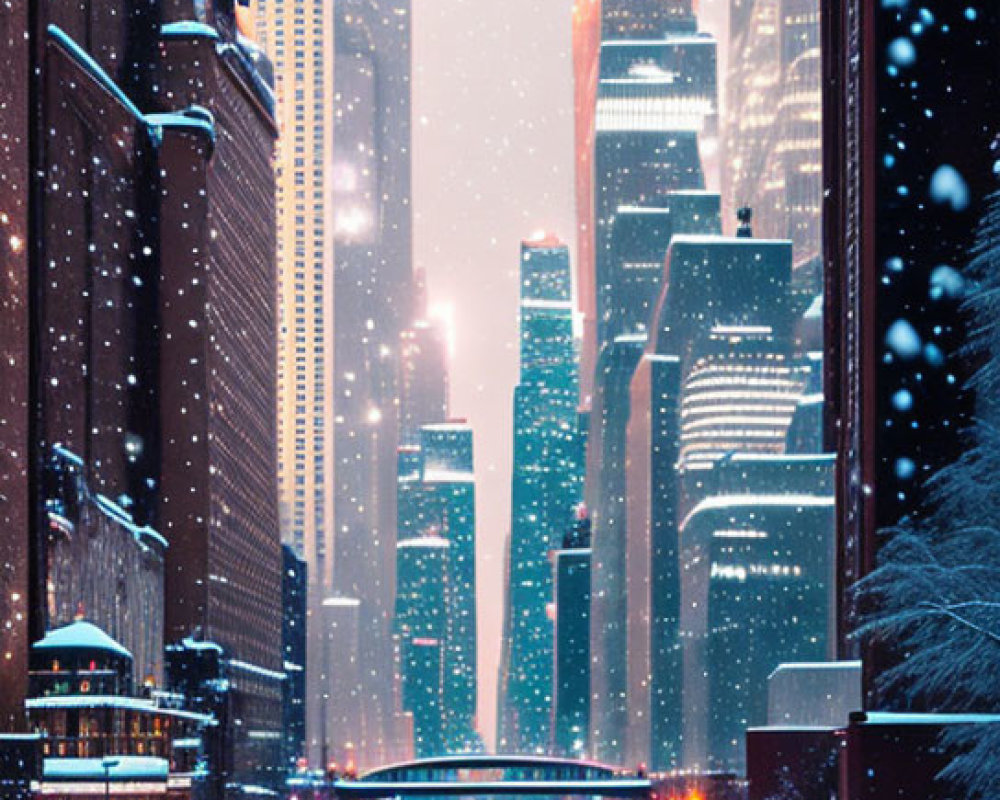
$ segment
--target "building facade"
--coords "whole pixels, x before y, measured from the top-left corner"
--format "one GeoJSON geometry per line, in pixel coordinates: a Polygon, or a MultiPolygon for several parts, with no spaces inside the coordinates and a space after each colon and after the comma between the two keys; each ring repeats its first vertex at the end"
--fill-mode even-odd
{"type": "Polygon", "coordinates": [[[522,243],[520,273],[520,380],[514,391],[514,456],[510,542],[504,661],[501,665],[498,749],[510,752],[545,752],[551,741],[553,686],[552,570],[549,553],[557,548],[582,496],[582,467],[577,415],[578,374],[571,293],[571,272],[568,248],[553,237],[522,243]]]}
{"type": "Polygon", "coordinates": [[[306,757],[307,651],[308,582],[308,566],[304,560],[298,557],[292,547],[286,544],[282,548],[283,571],[282,576],[282,654],[285,679],[282,689],[282,728],[284,740],[283,763],[289,771],[295,770],[300,758],[306,757]]]}
{"type": "Polygon", "coordinates": [[[450,701],[446,684],[452,593],[449,577],[451,541],[429,533],[397,542],[397,584],[395,618],[396,632],[400,639],[403,709],[413,716],[414,755],[419,759],[440,756],[449,751],[447,707],[450,701]]]}
{"type": "MultiPolygon", "coordinates": [[[[425,425],[419,431],[420,445],[400,447],[398,467],[398,569],[411,554],[410,548],[426,542],[428,537],[445,541],[449,548],[442,558],[444,572],[441,579],[447,586],[441,627],[440,646],[442,650],[441,674],[443,682],[440,709],[444,725],[439,749],[435,753],[427,742],[415,741],[415,749],[428,755],[473,752],[481,748],[475,728],[477,700],[477,639],[475,474],[472,429],[462,421],[425,425]]],[[[407,653],[412,654],[404,634],[403,647],[405,711],[413,713],[416,735],[420,737],[424,722],[411,702],[416,695],[407,694],[407,653]]],[[[409,582],[417,578],[400,575],[397,580],[396,629],[397,636],[408,623],[398,615],[409,612],[400,604],[399,592],[415,591],[409,582]]]]}
{"type": "Polygon", "coordinates": [[[577,521],[564,537],[561,548],[555,551],[553,562],[555,619],[554,672],[553,752],[564,757],[583,757],[587,751],[590,699],[590,522],[585,506],[577,509],[577,521]]]}

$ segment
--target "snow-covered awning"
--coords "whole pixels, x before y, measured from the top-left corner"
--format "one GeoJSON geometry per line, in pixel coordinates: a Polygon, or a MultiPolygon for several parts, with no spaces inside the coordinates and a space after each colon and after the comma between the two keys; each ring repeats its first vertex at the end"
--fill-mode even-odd
{"type": "Polygon", "coordinates": [[[48,632],[44,638],[33,645],[31,650],[40,651],[63,649],[84,649],[97,650],[114,653],[131,659],[132,655],[129,651],[94,624],[83,620],[79,620],[63,627],[48,632]]]}

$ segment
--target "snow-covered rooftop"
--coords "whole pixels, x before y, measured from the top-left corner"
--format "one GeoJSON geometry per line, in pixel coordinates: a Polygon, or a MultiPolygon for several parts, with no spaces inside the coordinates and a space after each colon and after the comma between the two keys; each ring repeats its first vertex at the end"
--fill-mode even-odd
{"type": "Polygon", "coordinates": [[[104,758],[44,758],[44,779],[49,780],[57,780],[76,781],[87,780],[104,781],[107,776],[112,780],[134,780],[138,779],[167,781],[169,771],[169,765],[167,759],[144,756],[116,756],[106,759],[110,769],[106,771],[104,758]]]}
{"type": "Polygon", "coordinates": [[[833,496],[798,494],[767,494],[719,495],[704,499],[687,515],[680,525],[682,529],[697,515],[710,511],[749,507],[754,508],[813,508],[834,507],[835,501],[833,496]]]}
{"type": "Polygon", "coordinates": [[[450,547],[450,542],[446,539],[436,536],[425,536],[401,541],[397,543],[397,549],[419,549],[424,548],[429,549],[446,548],[450,547]]]}
{"type": "Polygon", "coordinates": [[[323,600],[322,605],[326,607],[359,607],[361,602],[358,598],[342,597],[329,597],[323,600]]]}
{"type": "Polygon", "coordinates": [[[706,234],[675,234],[671,241],[671,248],[678,245],[695,245],[699,246],[710,245],[730,245],[743,247],[764,246],[780,246],[791,247],[792,241],[785,239],[770,239],[750,237],[737,237],[706,234]]]}
{"type": "Polygon", "coordinates": [[[114,653],[121,656],[132,658],[131,653],[97,626],[84,620],[80,620],[63,627],[48,632],[43,639],[35,643],[32,647],[35,651],[67,648],[100,650],[114,653]]]}
{"type": "Polygon", "coordinates": [[[220,38],[217,30],[209,25],[190,20],[167,23],[161,27],[161,37],[166,38],[188,38],[201,37],[216,41],[220,38]]]}
{"type": "Polygon", "coordinates": [[[822,294],[816,296],[807,310],[804,315],[804,319],[820,319],[823,317],[824,299],[824,295],[822,294]]]}
{"type": "Polygon", "coordinates": [[[851,672],[860,671],[863,663],[859,660],[848,660],[846,661],[806,662],[795,662],[779,664],[771,673],[771,678],[780,673],[799,672],[835,671],[851,672]]]}
{"type": "Polygon", "coordinates": [[[423,479],[425,483],[470,483],[475,481],[475,476],[473,472],[465,471],[441,469],[428,469],[425,470],[423,479]]]}
{"type": "Polygon", "coordinates": [[[852,715],[852,722],[859,724],[874,725],[942,725],[975,724],[1000,724],[1000,715],[996,714],[952,713],[908,713],[886,712],[862,712],[856,716],[852,715]]]}
{"type": "Polygon", "coordinates": [[[28,711],[37,710],[83,709],[105,708],[163,714],[168,716],[192,720],[206,724],[212,723],[212,716],[158,705],[155,701],[147,699],[113,695],[61,695],[57,696],[30,698],[25,701],[25,707],[28,711]]]}
{"type": "Polygon", "coordinates": [[[522,308],[541,310],[549,310],[570,311],[574,308],[572,302],[568,300],[550,300],[534,298],[524,298],[519,302],[522,308]]]}

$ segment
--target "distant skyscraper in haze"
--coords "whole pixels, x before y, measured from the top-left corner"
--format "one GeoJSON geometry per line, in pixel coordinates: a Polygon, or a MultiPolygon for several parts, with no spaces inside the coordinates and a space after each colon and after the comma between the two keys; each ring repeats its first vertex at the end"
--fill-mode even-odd
{"type": "Polygon", "coordinates": [[[423,425],[445,421],[448,417],[449,396],[448,345],[440,325],[429,318],[425,274],[421,269],[416,273],[412,321],[408,327],[401,332],[399,360],[400,444],[419,444],[420,429],[423,425]]]}
{"type": "Polygon", "coordinates": [[[336,0],[332,4],[336,53],[333,74],[333,101],[324,108],[333,121],[333,152],[329,172],[335,251],[331,259],[334,290],[333,336],[335,365],[332,429],[336,454],[336,481],[329,496],[334,504],[335,538],[334,590],[337,594],[358,598],[362,630],[360,658],[364,697],[362,729],[356,746],[359,768],[384,763],[395,742],[393,696],[391,617],[395,577],[396,510],[395,495],[398,435],[400,334],[412,318],[412,230],[410,184],[411,13],[409,0],[336,0]]]}
{"type": "Polygon", "coordinates": [[[796,283],[814,295],[821,289],[822,115],[820,31],[820,0],[731,0],[726,116],[723,127],[726,168],[723,172],[723,200],[727,218],[733,218],[737,206],[753,206],[759,235],[793,240],[796,283]]]}
{"type": "Polygon", "coordinates": [[[514,458],[504,659],[500,674],[500,717],[498,721],[498,750],[509,752],[547,752],[551,744],[553,685],[552,569],[549,552],[558,548],[583,493],[578,441],[578,368],[574,335],[569,248],[552,236],[522,243],[520,269],[520,380],[514,391],[514,458]]]}
{"type": "Polygon", "coordinates": [[[429,657],[430,651],[407,644],[407,629],[413,614],[412,599],[414,575],[397,573],[396,634],[402,637],[405,710],[414,714],[416,751],[431,755],[476,751],[481,748],[474,726],[476,712],[477,672],[477,614],[475,550],[476,544],[475,484],[472,428],[462,422],[425,425],[419,431],[419,445],[403,445],[399,450],[397,483],[398,491],[398,521],[397,570],[423,553],[410,550],[425,546],[428,541],[439,540],[447,544],[448,552],[442,555],[442,582],[447,585],[440,624],[440,654],[442,739],[436,750],[427,743],[437,736],[427,733],[429,723],[416,704],[411,680],[426,680],[408,677],[415,670],[423,670],[412,659],[429,657]]]}
{"type": "Polygon", "coordinates": [[[361,632],[360,625],[360,602],[357,598],[341,597],[326,597],[312,614],[309,631],[311,639],[308,654],[307,675],[317,694],[308,698],[307,707],[308,757],[311,764],[324,769],[334,763],[341,769],[357,765],[357,748],[363,721],[361,671],[359,656],[361,632]]]}

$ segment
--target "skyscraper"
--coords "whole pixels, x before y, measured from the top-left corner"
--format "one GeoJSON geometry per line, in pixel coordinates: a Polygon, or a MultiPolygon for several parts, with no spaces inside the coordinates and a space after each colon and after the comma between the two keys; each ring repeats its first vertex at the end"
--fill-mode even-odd
{"type": "Polygon", "coordinates": [[[360,626],[360,602],[356,597],[332,596],[323,599],[310,621],[307,674],[316,694],[310,697],[307,705],[308,755],[311,764],[324,769],[334,765],[340,770],[357,768],[358,749],[364,730],[362,677],[359,655],[360,639],[364,634],[360,626]]]}
{"type": "Polygon", "coordinates": [[[405,539],[397,543],[397,586],[395,616],[395,627],[401,641],[402,699],[404,709],[413,714],[414,752],[417,758],[440,756],[448,752],[446,707],[448,696],[445,683],[451,596],[449,581],[449,556],[451,544],[447,539],[432,534],[405,539]]]}
{"type": "Polygon", "coordinates": [[[429,318],[425,277],[423,271],[417,271],[413,316],[409,326],[401,332],[399,360],[400,444],[405,445],[419,443],[419,431],[422,425],[443,422],[448,418],[449,397],[448,360],[447,343],[439,324],[429,318]]]}
{"type": "MultiPolygon", "coordinates": [[[[333,151],[334,45],[334,16],[330,4],[302,3],[291,0],[255,0],[257,37],[273,64],[276,119],[280,133],[275,154],[277,236],[278,344],[277,392],[279,509],[281,536],[306,562],[309,582],[306,691],[311,711],[328,690],[320,685],[320,670],[312,667],[322,664],[324,613],[319,603],[332,591],[335,545],[333,493],[334,482],[333,387],[333,260],[334,228],[331,191],[333,151]]],[[[308,739],[316,741],[315,720],[326,717],[308,714],[308,739]]]]}
{"type": "Polygon", "coordinates": [[[720,203],[718,194],[697,191],[680,191],[669,193],[648,206],[620,206],[616,212],[608,245],[607,266],[602,283],[598,286],[599,338],[602,343],[620,335],[646,332],[660,294],[664,273],[664,261],[671,238],[676,234],[708,234],[721,232],[720,203]]]}
{"type": "Polygon", "coordinates": [[[73,593],[134,649],[142,681],[160,685],[164,637],[173,642],[196,634],[217,641],[232,679],[226,689],[234,715],[218,723],[229,744],[227,780],[234,786],[275,783],[280,719],[280,563],[274,478],[274,226],[272,154],[275,132],[264,59],[250,40],[240,37],[231,8],[189,6],[154,2],[124,13],[120,4],[81,3],[68,6],[33,5],[33,27],[10,35],[31,49],[37,69],[9,123],[30,112],[47,122],[29,144],[35,182],[18,186],[17,195],[30,197],[37,222],[32,239],[19,239],[15,202],[10,203],[11,251],[31,253],[35,279],[21,287],[32,325],[22,331],[37,357],[9,387],[32,386],[32,443],[17,455],[37,538],[20,557],[31,563],[36,587],[21,594],[11,585],[10,603],[33,602],[17,612],[37,640],[44,625],[64,619],[73,593]],[[149,525],[169,532],[169,543],[149,525]]]}
{"type": "Polygon", "coordinates": [[[579,458],[577,415],[578,391],[577,357],[574,340],[569,253],[566,246],[552,236],[522,243],[520,269],[520,380],[514,392],[514,460],[504,662],[501,666],[501,688],[498,748],[510,752],[546,752],[550,745],[553,686],[553,633],[550,605],[553,599],[550,551],[557,548],[582,496],[582,465],[579,458]]]}
{"type": "Polygon", "coordinates": [[[337,0],[332,4],[336,42],[333,103],[326,108],[334,124],[331,175],[335,253],[333,261],[335,362],[333,431],[337,463],[333,492],[336,550],[333,585],[338,593],[358,598],[364,636],[360,639],[365,722],[358,748],[359,766],[384,763],[393,735],[389,728],[394,717],[392,674],[383,667],[392,661],[391,615],[395,578],[395,497],[399,402],[399,353],[401,332],[412,318],[412,229],[410,199],[410,0],[337,0]]]}
{"type": "MultiPolygon", "coordinates": [[[[626,641],[628,621],[627,588],[626,440],[629,386],[643,350],[660,287],[663,259],[671,236],[678,232],[711,233],[718,229],[718,212],[705,188],[702,153],[716,129],[716,43],[711,36],[697,32],[697,19],[689,2],[609,2],[602,5],[598,76],[591,95],[578,91],[578,114],[584,122],[589,107],[579,108],[593,97],[593,137],[579,135],[578,148],[593,144],[592,206],[578,201],[579,213],[593,215],[579,223],[593,238],[593,274],[581,276],[581,285],[593,286],[593,309],[586,309],[583,359],[595,372],[585,379],[592,408],[587,459],[587,498],[594,520],[591,738],[595,755],[608,760],[648,760],[648,724],[628,724],[628,708],[646,717],[648,703],[640,697],[629,699],[628,675],[647,672],[636,665],[646,660],[641,652],[630,668],[626,641]]],[[[648,679],[635,684],[637,695],[648,697],[648,679]]],[[[587,155],[577,155],[580,168],[588,165],[587,155]]],[[[581,192],[591,179],[577,177],[581,192]]]]}
{"type": "Polygon", "coordinates": [[[597,289],[597,351],[609,342],[607,331],[602,328],[602,289],[608,285],[612,259],[611,250],[618,209],[624,206],[657,206],[668,192],[705,189],[699,150],[699,134],[705,131],[706,121],[715,115],[715,41],[707,35],[673,33],[661,40],[606,40],[601,44],[600,71],[596,111],[595,166],[595,281],[597,289]]]}
{"type": "Polygon", "coordinates": [[[308,697],[306,688],[308,584],[307,564],[298,557],[292,547],[286,544],[282,546],[283,571],[282,578],[283,613],[282,645],[283,667],[286,676],[282,691],[283,695],[282,727],[284,739],[283,761],[289,772],[295,768],[299,759],[306,756],[306,705],[308,697]]]}
{"type": "MultiPolygon", "coordinates": [[[[275,471],[276,457],[275,388],[276,384],[275,183],[272,162],[276,132],[271,93],[260,71],[260,51],[239,37],[233,12],[218,6],[209,12],[204,26],[192,26],[184,9],[165,5],[159,50],[165,58],[154,83],[161,108],[180,101],[192,107],[169,152],[176,161],[161,169],[161,242],[170,242],[170,263],[161,270],[159,285],[160,429],[159,523],[167,539],[166,612],[167,637],[171,643],[198,634],[222,647],[227,663],[234,711],[228,741],[233,750],[233,783],[274,786],[279,782],[282,669],[281,644],[281,556],[275,471]]],[[[163,125],[176,124],[166,115],[163,125]]]]}
{"type": "Polygon", "coordinates": [[[630,731],[628,716],[628,669],[627,628],[628,624],[627,549],[627,432],[630,412],[629,403],[630,384],[647,344],[646,334],[622,334],[602,349],[597,365],[586,457],[585,497],[593,522],[591,614],[591,755],[610,763],[624,762],[627,745],[638,736],[640,751],[647,734],[641,730],[630,731]]]}
{"type": "Polygon", "coordinates": [[[555,611],[553,749],[556,754],[569,757],[581,757],[587,752],[590,698],[590,522],[585,506],[577,509],[577,520],[565,536],[553,559],[555,611]]]}
{"type": "Polygon", "coordinates": [[[330,190],[333,158],[334,40],[333,14],[329,4],[301,3],[291,0],[255,1],[257,37],[273,64],[276,119],[280,130],[275,159],[277,224],[278,335],[278,478],[282,540],[292,545],[306,560],[315,601],[331,589],[333,575],[334,533],[332,496],[334,455],[332,378],[333,370],[333,259],[334,223],[330,190]]]}
{"type": "Polygon", "coordinates": [[[762,236],[793,240],[796,283],[814,295],[821,289],[822,110],[819,0],[732,0],[727,107],[724,132],[727,169],[723,172],[724,206],[730,219],[738,206],[752,206],[756,213],[756,227],[762,236]]]}
{"type": "Polygon", "coordinates": [[[462,422],[426,425],[420,429],[420,445],[400,447],[398,474],[398,569],[416,557],[411,548],[425,545],[429,540],[440,540],[449,547],[442,561],[440,581],[448,585],[441,606],[440,636],[433,637],[440,645],[442,739],[435,752],[422,732],[427,724],[407,684],[407,670],[419,668],[410,660],[416,651],[407,642],[408,614],[424,614],[411,609],[413,600],[404,600],[414,589],[415,575],[397,575],[396,634],[402,636],[405,710],[414,714],[417,751],[429,755],[468,752],[480,749],[474,728],[477,684],[477,614],[475,550],[476,543],[475,482],[472,428],[462,422]]]}

